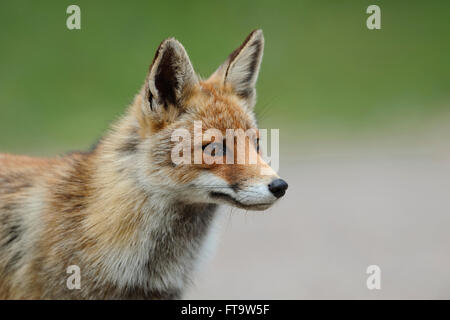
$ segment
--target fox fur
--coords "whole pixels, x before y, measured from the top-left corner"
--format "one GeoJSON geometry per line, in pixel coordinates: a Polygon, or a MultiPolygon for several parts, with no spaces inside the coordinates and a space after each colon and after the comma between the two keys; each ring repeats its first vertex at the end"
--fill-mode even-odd
{"type": "Polygon", "coordinates": [[[248,209],[263,210],[278,200],[267,190],[267,184],[279,176],[275,174],[260,175],[260,167],[269,167],[260,157],[257,165],[228,165],[224,164],[176,165],[171,161],[172,133],[177,127],[192,130],[194,120],[202,121],[204,128],[217,128],[222,131],[231,128],[257,128],[253,110],[256,101],[255,86],[263,54],[264,40],[261,29],[250,34],[242,45],[234,51],[210,78],[203,80],[196,75],[185,49],[177,40],[170,38],[160,44],[143,86],[122,118],[116,122],[92,150],[84,153],[74,153],[54,159],[43,159],[4,154],[0,155],[0,299],[180,299],[189,284],[202,254],[214,229],[218,204],[226,204],[248,209]],[[79,266],[81,274],[81,289],[69,289],[67,285],[67,268],[71,265],[79,266]]]}

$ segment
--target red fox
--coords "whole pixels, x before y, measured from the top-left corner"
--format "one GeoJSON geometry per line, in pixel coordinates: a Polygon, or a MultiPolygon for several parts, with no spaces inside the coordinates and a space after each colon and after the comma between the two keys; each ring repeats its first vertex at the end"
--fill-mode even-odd
{"type": "MultiPolygon", "coordinates": [[[[256,141],[251,142],[248,149],[257,150],[257,164],[231,164],[227,163],[175,164],[172,160],[171,151],[175,143],[171,136],[175,130],[182,128],[192,132],[194,121],[201,121],[204,129],[215,128],[222,132],[229,128],[246,130],[257,128],[253,110],[256,100],[255,85],[263,56],[264,38],[261,30],[255,30],[246,39],[207,80],[198,77],[182,44],[173,38],[163,41],[157,50],[144,84],[125,114],[89,152],[79,152],[52,159],[42,159],[10,155],[0,155],[0,299],[180,299],[189,284],[212,230],[218,205],[225,204],[251,210],[265,210],[284,195],[288,186],[262,158],[256,141]],[[78,266],[81,278],[79,288],[69,288],[67,280],[69,266],[78,266]]],[[[202,149],[215,142],[206,140],[201,142],[202,149]]],[[[226,153],[216,152],[211,157],[224,157],[226,153]]]]}

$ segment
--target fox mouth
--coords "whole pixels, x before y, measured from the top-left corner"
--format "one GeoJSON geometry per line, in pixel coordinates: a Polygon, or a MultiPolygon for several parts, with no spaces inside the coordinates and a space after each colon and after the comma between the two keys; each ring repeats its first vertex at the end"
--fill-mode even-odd
{"type": "Polygon", "coordinates": [[[272,205],[272,203],[268,203],[250,204],[252,205],[242,203],[231,196],[227,194],[219,192],[210,192],[210,196],[213,198],[222,200],[237,207],[242,209],[253,210],[264,210],[268,208],[272,205]]]}

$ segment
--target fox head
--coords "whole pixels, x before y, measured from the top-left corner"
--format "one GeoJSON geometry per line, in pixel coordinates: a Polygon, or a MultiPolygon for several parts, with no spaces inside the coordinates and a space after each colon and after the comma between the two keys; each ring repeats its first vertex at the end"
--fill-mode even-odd
{"type": "Polygon", "coordinates": [[[172,38],[163,41],[157,50],[143,87],[136,100],[132,110],[133,124],[128,129],[128,137],[121,149],[130,156],[132,148],[138,169],[137,177],[142,185],[151,192],[161,193],[161,197],[173,197],[182,202],[191,203],[203,203],[226,204],[250,210],[263,210],[268,208],[284,195],[288,186],[262,158],[259,148],[259,134],[253,110],[256,100],[256,92],[255,87],[263,55],[264,39],[262,30],[255,30],[245,40],[207,80],[202,79],[196,74],[186,51],[180,42],[172,38]],[[242,135],[245,147],[241,149],[238,135],[229,135],[229,129],[250,134],[242,135]],[[182,163],[173,158],[180,156],[190,161],[182,163]],[[233,153],[231,161],[226,157],[233,153]],[[255,162],[249,161],[253,154],[255,162]]]}

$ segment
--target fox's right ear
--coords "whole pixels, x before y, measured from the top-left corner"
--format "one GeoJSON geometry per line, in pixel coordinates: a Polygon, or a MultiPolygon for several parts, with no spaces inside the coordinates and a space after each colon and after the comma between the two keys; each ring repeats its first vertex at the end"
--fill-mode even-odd
{"type": "Polygon", "coordinates": [[[145,107],[153,111],[164,109],[167,110],[170,106],[179,107],[182,99],[187,93],[191,89],[199,82],[187,53],[182,44],[173,38],[169,38],[161,43],[157,50],[149,71],[145,86],[144,99],[145,107]]]}

